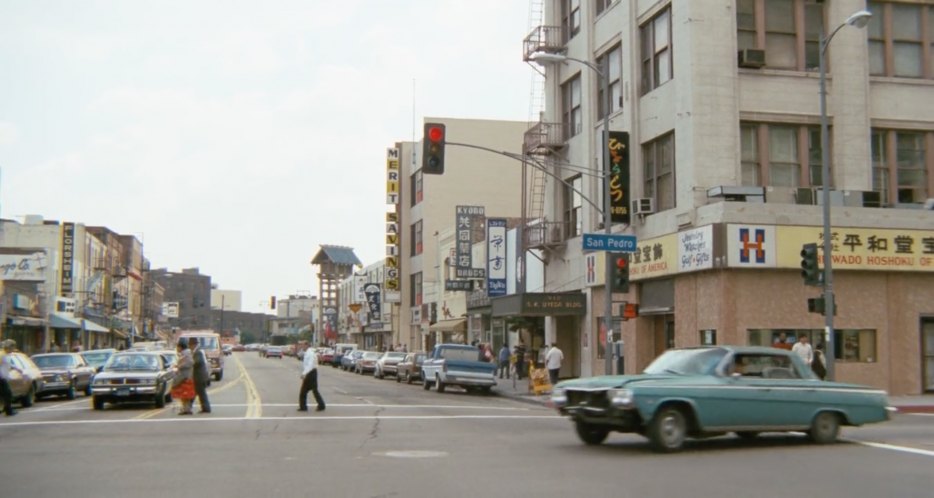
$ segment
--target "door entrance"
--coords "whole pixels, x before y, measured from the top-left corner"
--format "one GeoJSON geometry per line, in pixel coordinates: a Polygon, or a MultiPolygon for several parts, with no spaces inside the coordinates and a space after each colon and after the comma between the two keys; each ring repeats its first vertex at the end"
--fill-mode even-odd
{"type": "Polygon", "coordinates": [[[922,346],[923,384],[923,390],[926,392],[934,392],[934,318],[926,318],[921,320],[922,336],[922,346]]]}

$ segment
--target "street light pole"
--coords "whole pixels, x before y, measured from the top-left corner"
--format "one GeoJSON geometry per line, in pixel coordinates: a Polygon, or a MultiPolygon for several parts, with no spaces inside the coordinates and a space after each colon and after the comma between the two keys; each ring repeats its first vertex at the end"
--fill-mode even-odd
{"type": "MultiPolygon", "coordinates": [[[[539,63],[550,62],[565,62],[569,60],[577,62],[587,67],[593,71],[600,77],[604,95],[604,105],[602,139],[602,172],[600,176],[603,180],[603,205],[602,213],[604,233],[612,235],[612,224],[610,179],[609,136],[609,116],[611,108],[611,99],[609,93],[609,57],[604,57],[602,69],[591,62],[559,54],[552,54],[540,52],[533,55],[531,59],[539,63]]],[[[613,373],[612,357],[613,345],[612,295],[611,284],[613,273],[610,263],[610,254],[605,252],[604,277],[604,326],[606,334],[605,351],[605,372],[608,376],[613,373]]]]}
{"type": "Polygon", "coordinates": [[[851,15],[847,20],[836,27],[827,37],[823,37],[823,25],[821,29],[821,38],[819,46],[819,77],[821,140],[821,170],[823,238],[823,271],[822,292],[824,303],[825,327],[825,356],[827,379],[834,380],[835,376],[834,322],[835,306],[833,289],[832,262],[831,214],[830,201],[830,180],[829,127],[826,106],[826,48],[838,31],[848,24],[862,29],[868,22],[872,14],[864,9],[851,15]]]}

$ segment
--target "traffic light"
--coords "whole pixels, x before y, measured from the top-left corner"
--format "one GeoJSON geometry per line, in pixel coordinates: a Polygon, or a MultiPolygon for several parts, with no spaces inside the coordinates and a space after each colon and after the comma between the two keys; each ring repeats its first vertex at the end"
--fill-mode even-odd
{"type": "Polygon", "coordinates": [[[444,174],[445,133],[446,135],[445,125],[438,123],[425,123],[424,130],[422,164],[422,174],[444,174]]]}
{"type": "MultiPolygon", "coordinates": [[[[816,298],[808,298],[808,312],[813,313],[817,313],[826,316],[826,301],[825,297],[821,296],[816,298]]],[[[834,307],[833,311],[835,316],[837,315],[837,308],[835,304],[835,296],[832,296],[834,307]]]]}
{"type": "Polygon", "coordinates": [[[612,292],[624,293],[629,291],[629,253],[608,253],[609,259],[612,266],[612,277],[611,286],[612,292]]]}
{"type": "Polygon", "coordinates": [[[820,286],[822,281],[821,274],[818,264],[818,247],[816,243],[803,244],[800,254],[801,256],[801,274],[805,284],[811,286],[820,286]]]}

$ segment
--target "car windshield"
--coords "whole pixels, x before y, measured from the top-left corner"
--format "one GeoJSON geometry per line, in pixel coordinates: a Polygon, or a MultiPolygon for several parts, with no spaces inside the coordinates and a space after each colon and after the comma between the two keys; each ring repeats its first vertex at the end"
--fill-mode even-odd
{"type": "Polygon", "coordinates": [[[387,352],[385,356],[387,358],[396,358],[401,359],[405,357],[405,353],[401,352],[387,352]]]}
{"type": "Polygon", "coordinates": [[[93,365],[100,365],[104,364],[112,353],[106,352],[87,352],[81,354],[87,362],[93,365]]]}
{"type": "Polygon", "coordinates": [[[74,366],[75,363],[74,358],[69,355],[56,355],[52,356],[39,356],[33,357],[34,363],[40,368],[62,368],[74,366]]]}
{"type": "Polygon", "coordinates": [[[708,349],[679,349],[667,351],[651,363],[643,372],[650,374],[678,374],[685,375],[710,374],[716,366],[727,354],[726,350],[718,348],[708,349]]]}
{"type": "Polygon", "coordinates": [[[151,371],[156,371],[160,370],[160,363],[158,355],[148,354],[123,354],[112,356],[105,365],[103,371],[126,371],[130,370],[151,371]]]}
{"type": "Polygon", "coordinates": [[[213,350],[218,348],[218,342],[216,337],[210,336],[191,336],[198,340],[199,347],[206,350],[213,350]]]}
{"type": "Polygon", "coordinates": [[[363,354],[363,358],[368,359],[377,359],[380,357],[381,353],[375,352],[367,352],[363,354]]]}

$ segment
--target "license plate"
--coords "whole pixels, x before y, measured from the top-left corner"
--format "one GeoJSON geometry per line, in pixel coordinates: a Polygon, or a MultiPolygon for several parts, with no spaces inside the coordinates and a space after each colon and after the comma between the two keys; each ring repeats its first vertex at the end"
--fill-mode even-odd
{"type": "Polygon", "coordinates": [[[129,388],[118,388],[116,391],[116,395],[121,396],[127,396],[131,393],[129,388]]]}

